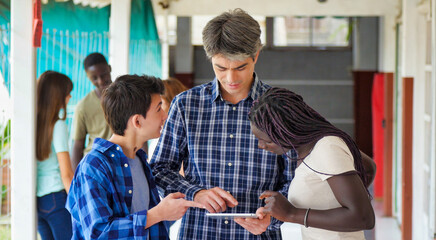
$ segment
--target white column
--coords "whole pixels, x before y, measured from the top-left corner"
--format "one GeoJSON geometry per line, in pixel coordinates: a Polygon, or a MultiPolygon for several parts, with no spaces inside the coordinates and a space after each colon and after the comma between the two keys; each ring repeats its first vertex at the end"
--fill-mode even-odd
{"type": "Polygon", "coordinates": [[[12,239],[17,240],[23,240],[36,239],[36,171],[35,140],[36,92],[35,88],[36,82],[35,77],[36,67],[35,50],[32,46],[32,34],[33,0],[13,0],[11,4],[11,84],[12,111],[11,146],[11,198],[12,202],[11,211],[12,239]]]}
{"type": "Polygon", "coordinates": [[[435,120],[426,111],[426,105],[433,101],[431,95],[427,94],[426,88],[433,89],[431,86],[426,86],[426,56],[431,50],[427,48],[427,17],[430,13],[430,7],[421,2],[421,5],[416,4],[415,8],[405,10],[415,12],[416,16],[416,23],[415,27],[417,33],[415,45],[416,69],[413,91],[414,89],[413,110],[413,167],[413,204],[412,221],[413,225],[412,236],[413,239],[428,239],[429,233],[433,232],[434,226],[431,224],[434,213],[432,205],[432,194],[428,194],[434,186],[434,184],[431,180],[431,176],[435,173],[430,169],[433,161],[431,156],[428,155],[432,141],[427,135],[433,136],[432,131],[427,125],[435,120]],[[423,178],[422,176],[428,176],[428,179],[423,178]]]}
{"type": "Polygon", "coordinates": [[[112,69],[112,80],[121,75],[128,74],[129,72],[129,50],[130,32],[131,10],[131,0],[112,0],[111,6],[110,27],[109,59],[112,69]]]}
{"type": "MultiPolygon", "coordinates": [[[[431,52],[432,70],[432,74],[431,78],[432,84],[431,83],[432,89],[431,91],[432,95],[432,112],[431,116],[432,120],[431,127],[431,135],[432,137],[431,142],[435,144],[436,140],[436,92],[435,88],[436,86],[436,16],[435,18],[436,10],[436,0],[431,0],[431,7],[430,11],[431,15],[431,52]]],[[[430,179],[431,183],[430,196],[430,217],[429,224],[431,225],[429,231],[432,236],[436,236],[436,173],[436,165],[435,161],[432,161],[430,166],[432,174],[430,179]]],[[[431,158],[432,160],[436,158],[436,147],[431,145],[431,158]]]]}
{"type": "Polygon", "coordinates": [[[161,79],[167,79],[169,76],[169,51],[168,32],[168,8],[164,8],[164,27],[161,42],[161,51],[162,57],[161,55],[162,61],[162,74],[161,79]]]}
{"type": "Polygon", "coordinates": [[[401,50],[401,77],[416,77],[416,68],[417,54],[418,46],[416,46],[417,42],[417,1],[413,0],[403,0],[402,23],[402,34],[400,37],[402,42],[400,52],[401,50]]]}

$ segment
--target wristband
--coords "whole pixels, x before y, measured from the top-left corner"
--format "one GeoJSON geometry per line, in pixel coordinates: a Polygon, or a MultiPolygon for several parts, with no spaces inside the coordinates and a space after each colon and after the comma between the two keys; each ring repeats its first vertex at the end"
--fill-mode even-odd
{"type": "Polygon", "coordinates": [[[310,209],[311,208],[308,208],[305,214],[304,219],[304,225],[307,229],[309,227],[307,221],[308,216],[310,209]]]}

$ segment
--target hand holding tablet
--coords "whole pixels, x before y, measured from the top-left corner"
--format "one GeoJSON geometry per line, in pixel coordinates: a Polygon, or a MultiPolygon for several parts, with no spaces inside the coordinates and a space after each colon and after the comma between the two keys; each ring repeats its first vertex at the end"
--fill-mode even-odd
{"type": "Polygon", "coordinates": [[[234,221],[241,226],[253,234],[258,235],[266,231],[267,227],[269,226],[271,222],[271,218],[269,214],[267,214],[263,213],[263,207],[260,208],[256,210],[256,218],[234,218],[234,221]]]}

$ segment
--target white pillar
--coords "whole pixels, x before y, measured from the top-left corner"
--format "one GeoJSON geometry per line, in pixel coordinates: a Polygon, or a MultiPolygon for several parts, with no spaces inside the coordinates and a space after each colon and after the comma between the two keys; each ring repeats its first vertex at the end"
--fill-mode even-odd
{"type": "Polygon", "coordinates": [[[431,167],[434,159],[429,153],[432,142],[433,130],[428,127],[428,124],[434,122],[434,118],[431,117],[431,113],[426,111],[426,106],[433,101],[426,90],[434,91],[434,87],[428,86],[426,82],[426,56],[430,53],[430,49],[427,50],[427,18],[430,13],[430,2],[426,6],[423,0],[419,6],[417,3],[415,8],[405,9],[404,10],[416,12],[416,24],[415,26],[417,34],[415,43],[416,69],[413,91],[414,91],[413,108],[413,156],[412,154],[413,162],[413,192],[412,221],[413,225],[412,234],[412,239],[429,239],[429,232],[433,233],[434,227],[432,220],[434,217],[434,204],[431,203],[433,198],[431,192],[434,192],[434,184],[431,179],[434,174],[431,167]],[[428,176],[429,178],[424,178],[421,176],[428,176]]]}
{"type": "Polygon", "coordinates": [[[418,46],[416,46],[417,40],[417,1],[413,0],[403,0],[402,23],[402,34],[400,37],[402,42],[400,52],[401,50],[401,70],[400,77],[416,77],[416,58],[417,54],[418,46]]]}
{"type": "Polygon", "coordinates": [[[35,50],[32,46],[32,34],[33,0],[13,0],[11,4],[11,88],[12,107],[11,146],[11,198],[12,202],[11,211],[12,239],[17,240],[23,240],[36,239],[36,172],[35,129],[36,121],[35,117],[36,101],[35,79],[36,67],[35,50]]]}
{"type": "MultiPolygon", "coordinates": [[[[432,72],[432,93],[433,97],[432,101],[433,103],[432,116],[432,121],[431,125],[432,131],[432,137],[431,142],[434,143],[436,142],[436,97],[436,89],[435,91],[436,83],[436,15],[435,17],[436,11],[436,0],[431,0],[431,7],[430,12],[432,17],[431,22],[431,50],[432,72]]],[[[433,236],[436,236],[436,196],[436,178],[435,174],[432,174],[431,179],[432,183],[430,193],[431,193],[430,210],[432,212],[429,223],[431,225],[430,229],[433,236]]],[[[434,145],[431,149],[431,159],[436,159],[436,148],[434,145]]],[[[432,161],[430,167],[431,165],[431,171],[436,172],[436,165],[435,161],[432,161]]]]}
{"type": "Polygon", "coordinates": [[[161,79],[167,79],[169,76],[169,51],[168,32],[168,8],[164,8],[164,27],[161,42],[161,51],[162,57],[161,55],[162,61],[162,74],[161,79]]]}
{"type": "Polygon", "coordinates": [[[130,32],[131,10],[131,0],[112,0],[111,6],[110,27],[109,59],[112,69],[112,78],[114,81],[116,77],[129,73],[129,50],[130,32]]]}

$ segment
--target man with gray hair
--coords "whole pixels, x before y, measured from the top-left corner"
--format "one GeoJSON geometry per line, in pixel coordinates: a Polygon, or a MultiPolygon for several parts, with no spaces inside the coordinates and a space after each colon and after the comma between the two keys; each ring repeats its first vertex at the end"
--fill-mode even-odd
{"type": "Polygon", "coordinates": [[[230,213],[254,213],[264,203],[258,198],[264,190],[278,191],[287,197],[287,192],[296,164],[291,166],[284,158],[258,148],[258,142],[251,132],[248,114],[253,102],[270,87],[261,82],[254,70],[262,45],[260,39],[261,32],[258,22],[240,8],[224,13],[209,21],[203,31],[204,50],[211,61],[215,76],[213,81],[193,88],[177,96],[172,102],[167,120],[151,162],[157,185],[165,195],[175,192],[183,192],[187,199],[203,204],[207,209],[189,209],[182,220],[178,238],[183,239],[281,239],[280,222],[257,211],[257,219],[242,218],[236,219],[216,219],[206,216],[206,212],[215,213],[223,212],[230,213]],[[178,173],[183,162],[185,178],[178,173]]]}

